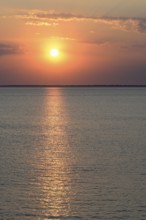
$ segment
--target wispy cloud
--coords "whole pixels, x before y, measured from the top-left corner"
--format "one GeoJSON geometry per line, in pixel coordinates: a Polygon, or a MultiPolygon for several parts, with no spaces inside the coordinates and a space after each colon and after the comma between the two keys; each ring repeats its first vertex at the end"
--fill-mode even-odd
{"type": "MultiPolygon", "coordinates": [[[[91,22],[102,23],[108,25],[109,25],[113,28],[115,28],[123,31],[136,32],[146,33],[146,18],[144,17],[121,17],[105,16],[99,17],[101,16],[94,16],[76,15],[78,14],[60,12],[53,10],[46,11],[36,10],[17,10],[15,16],[13,11],[11,15],[9,13],[9,17],[12,16],[16,18],[17,19],[23,19],[26,25],[41,26],[54,26],[58,25],[60,21],[67,22],[71,21],[84,22],[91,22]]],[[[3,17],[1,14],[1,18],[3,17]]]]}
{"type": "Polygon", "coordinates": [[[12,43],[0,42],[0,56],[9,55],[15,54],[19,54],[22,53],[22,50],[19,45],[12,43]]]}
{"type": "Polygon", "coordinates": [[[54,25],[58,25],[58,22],[61,21],[67,22],[70,21],[75,21],[84,22],[89,21],[99,23],[103,23],[109,25],[110,25],[114,28],[116,28],[125,31],[137,32],[141,32],[145,33],[146,31],[146,18],[140,17],[115,17],[105,16],[101,17],[97,16],[90,16],[78,15],[70,13],[57,12],[52,10],[48,11],[45,11],[34,10],[30,11],[24,11],[17,15],[16,17],[19,18],[27,20],[25,21],[26,25],[48,26],[54,25]]]}
{"type": "Polygon", "coordinates": [[[29,21],[25,23],[26,25],[33,26],[52,26],[52,24],[47,22],[43,22],[42,20],[42,22],[38,21],[29,21]]]}

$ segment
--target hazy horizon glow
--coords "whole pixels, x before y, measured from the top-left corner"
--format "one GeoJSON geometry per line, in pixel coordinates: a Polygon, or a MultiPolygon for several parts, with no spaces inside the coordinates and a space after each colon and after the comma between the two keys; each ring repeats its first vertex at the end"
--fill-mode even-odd
{"type": "Polygon", "coordinates": [[[102,2],[98,0],[93,0],[89,1],[85,0],[70,2],[67,0],[48,0],[44,2],[31,0],[23,2],[19,2],[15,0],[2,0],[0,3],[0,27],[1,31],[0,38],[0,85],[12,84],[47,84],[51,85],[56,84],[60,85],[69,84],[146,84],[146,18],[145,14],[146,0],[141,0],[137,1],[133,0],[124,1],[118,0],[103,0],[102,2]],[[51,48],[56,48],[60,53],[56,60],[50,59],[49,55],[51,48]]]}

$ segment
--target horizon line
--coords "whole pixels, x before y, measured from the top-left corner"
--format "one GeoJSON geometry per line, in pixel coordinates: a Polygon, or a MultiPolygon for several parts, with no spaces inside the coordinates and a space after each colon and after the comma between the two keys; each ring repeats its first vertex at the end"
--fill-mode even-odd
{"type": "Polygon", "coordinates": [[[65,85],[60,85],[56,84],[52,85],[35,84],[36,85],[32,84],[7,84],[5,85],[0,85],[0,87],[146,87],[146,84],[141,85],[139,84],[95,84],[91,85],[85,84],[84,85],[80,84],[75,85],[73,84],[68,85],[64,84],[65,85]]]}

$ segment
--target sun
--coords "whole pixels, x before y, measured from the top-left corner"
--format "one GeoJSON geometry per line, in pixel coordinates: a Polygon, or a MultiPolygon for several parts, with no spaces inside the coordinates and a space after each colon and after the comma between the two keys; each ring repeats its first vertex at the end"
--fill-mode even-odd
{"type": "Polygon", "coordinates": [[[54,48],[50,50],[50,56],[55,58],[56,57],[60,56],[59,55],[59,50],[55,48],[54,48]]]}
{"type": "Polygon", "coordinates": [[[62,63],[64,62],[66,57],[65,54],[63,46],[64,45],[59,42],[51,41],[52,42],[45,41],[47,42],[44,42],[43,46],[42,57],[44,60],[50,64],[54,65],[54,63],[57,67],[57,65],[62,63]]]}

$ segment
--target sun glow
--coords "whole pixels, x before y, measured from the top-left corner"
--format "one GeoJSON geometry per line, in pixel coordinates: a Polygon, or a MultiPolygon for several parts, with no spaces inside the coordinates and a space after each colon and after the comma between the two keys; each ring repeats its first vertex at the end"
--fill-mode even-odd
{"type": "Polygon", "coordinates": [[[53,58],[54,56],[54,58],[59,56],[59,50],[55,48],[54,48],[50,50],[50,54],[53,58]]]}
{"type": "Polygon", "coordinates": [[[43,51],[42,56],[43,54],[43,59],[45,59],[50,65],[51,63],[56,66],[56,64],[60,64],[65,62],[67,58],[67,53],[66,55],[65,49],[66,47],[65,42],[61,41],[57,40],[59,41],[52,39],[45,41],[43,45],[43,51]]]}

